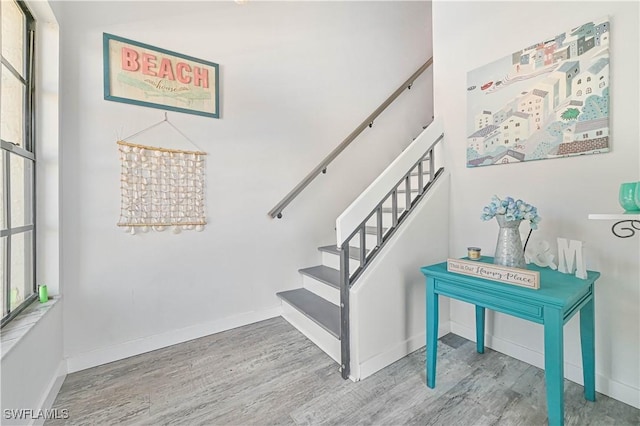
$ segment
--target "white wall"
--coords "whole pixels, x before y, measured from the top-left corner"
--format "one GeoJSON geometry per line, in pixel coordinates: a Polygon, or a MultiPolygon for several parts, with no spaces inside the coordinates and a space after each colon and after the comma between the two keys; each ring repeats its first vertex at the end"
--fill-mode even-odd
{"type": "Polygon", "coordinates": [[[47,285],[49,295],[60,295],[60,160],[59,129],[59,27],[53,12],[47,2],[31,1],[27,3],[37,22],[36,59],[35,63],[36,79],[36,146],[36,224],[37,228],[36,261],[37,283],[47,285]]]}
{"type": "MultiPolygon", "coordinates": [[[[348,150],[284,212],[284,220],[270,220],[266,213],[306,174],[430,56],[430,2],[249,2],[241,6],[233,2],[152,2],[103,2],[60,2],[53,5],[61,24],[63,262],[65,351],[72,371],[279,314],[276,292],[300,286],[297,269],[320,262],[317,246],[332,243],[335,218],[432,118],[431,73],[426,74],[348,150]],[[115,226],[119,213],[119,166],[115,138],[132,134],[162,119],[162,111],[102,100],[102,36],[103,31],[221,64],[221,120],[169,112],[169,119],[209,155],[207,161],[208,227],[201,233],[127,235],[115,226]]],[[[166,125],[161,131],[135,138],[133,142],[179,148],[190,147],[166,125]]]]}
{"type": "MultiPolygon", "coordinates": [[[[450,185],[449,174],[445,173],[441,176],[379,255],[355,283],[350,295],[351,343],[351,374],[357,380],[363,379],[425,345],[425,278],[419,267],[443,261],[448,255],[449,228],[448,224],[450,185]]],[[[439,336],[449,332],[449,303],[442,303],[439,312],[439,336]]]]}
{"type": "MultiPolygon", "coordinates": [[[[587,242],[587,267],[603,273],[596,286],[596,390],[640,408],[640,304],[639,235],[628,239],[615,238],[609,230],[613,223],[587,220],[588,214],[622,212],[617,200],[619,183],[640,180],[639,119],[639,4],[635,2],[442,2],[433,3],[433,17],[435,113],[445,120],[447,163],[452,175],[451,183],[450,256],[464,256],[468,245],[477,245],[483,248],[483,253],[492,255],[498,228],[493,222],[483,223],[479,218],[482,207],[488,203],[493,194],[515,196],[537,206],[543,219],[535,237],[553,242],[558,235],[587,242]],[[470,169],[465,168],[466,152],[466,72],[564,30],[607,15],[611,18],[611,152],[606,154],[470,169]]],[[[542,327],[496,313],[488,318],[489,346],[539,366],[543,364],[543,336],[542,327]]],[[[565,325],[565,373],[568,378],[581,383],[581,370],[578,316],[565,325]]],[[[465,303],[451,302],[452,331],[474,340],[474,317],[472,307],[465,303]]]]}
{"type": "Polygon", "coordinates": [[[57,301],[39,320],[2,358],[1,391],[1,401],[3,424],[42,424],[44,419],[38,417],[38,410],[50,409],[66,375],[66,364],[63,359],[62,318],[63,307],[61,301],[57,301]],[[33,414],[17,414],[17,418],[7,420],[5,410],[34,410],[33,414]]]}
{"type": "MultiPolygon", "coordinates": [[[[46,2],[28,1],[27,4],[37,22],[36,57],[36,82],[37,88],[35,101],[36,119],[36,171],[37,187],[36,224],[38,237],[37,246],[37,284],[47,284],[50,295],[59,295],[60,272],[59,253],[60,237],[59,196],[58,95],[58,24],[52,11],[46,2]]],[[[1,409],[29,409],[34,410],[50,408],[66,374],[66,364],[63,359],[63,301],[57,301],[19,341],[8,352],[3,354],[1,365],[1,409]]],[[[42,418],[34,422],[28,417],[24,421],[10,420],[12,424],[44,423],[42,418]]]]}

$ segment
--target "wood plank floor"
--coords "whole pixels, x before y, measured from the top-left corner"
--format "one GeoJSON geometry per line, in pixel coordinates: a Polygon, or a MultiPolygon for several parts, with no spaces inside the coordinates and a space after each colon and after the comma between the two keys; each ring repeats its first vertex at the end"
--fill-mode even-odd
{"type": "MultiPolygon", "coordinates": [[[[547,424],[544,379],[544,371],[489,349],[482,355],[475,353],[475,344],[450,333],[439,341],[437,389],[428,389],[425,384],[425,356],[424,347],[363,381],[355,383],[341,379],[335,362],[280,317],[71,374],[67,377],[52,408],[69,410],[69,419],[49,421],[48,425],[126,424],[137,425],[318,425],[542,425],[547,424]]],[[[640,425],[640,410],[599,394],[595,403],[584,401],[581,386],[565,380],[565,425],[640,425]]]]}

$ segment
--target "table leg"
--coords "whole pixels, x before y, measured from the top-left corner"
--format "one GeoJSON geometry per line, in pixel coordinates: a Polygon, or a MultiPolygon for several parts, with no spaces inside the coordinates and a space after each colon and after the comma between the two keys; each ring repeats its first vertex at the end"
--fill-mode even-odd
{"type": "Polygon", "coordinates": [[[426,282],[426,369],[426,378],[428,388],[435,388],[436,363],[437,351],[438,327],[439,314],[438,313],[438,296],[435,292],[435,282],[433,278],[427,277],[426,282]]]}
{"type": "Polygon", "coordinates": [[[476,332],[477,352],[483,354],[485,347],[484,343],[485,325],[485,308],[480,306],[476,305],[476,332]]]}
{"type": "Polygon", "coordinates": [[[563,391],[564,385],[563,356],[563,318],[561,310],[545,307],[544,312],[544,342],[545,372],[548,416],[549,426],[563,425],[564,417],[563,391]]]}
{"type": "Polygon", "coordinates": [[[595,401],[596,397],[595,392],[595,350],[594,331],[595,327],[594,322],[594,302],[593,297],[589,302],[584,305],[580,311],[580,334],[582,358],[583,369],[584,389],[585,398],[590,401],[595,401]]]}

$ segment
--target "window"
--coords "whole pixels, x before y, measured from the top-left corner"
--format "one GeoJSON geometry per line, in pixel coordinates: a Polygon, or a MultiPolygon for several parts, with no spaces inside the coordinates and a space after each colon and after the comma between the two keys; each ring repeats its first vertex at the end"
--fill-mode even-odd
{"type": "Polygon", "coordinates": [[[603,131],[596,131],[596,136],[601,136],[603,135],[603,131]]]}
{"type": "Polygon", "coordinates": [[[520,127],[520,123],[515,123],[515,127],[520,127]]]}
{"type": "Polygon", "coordinates": [[[1,161],[0,184],[0,244],[2,248],[0,262],[0,289],[2,301],[2,325],[6,324],[35,298],[35,237],[34,208],[35,182],[34,175],[35,165],[33,128],[34,118],[32,105],[34,88],[33,67],[34,19],[22,1],[10,0],[2,0],[1,5],[1,26],[0,47],[1,55],[0,78],[0,114],[2,118],[0,128],[1,161]]]}
{"type": "Polygon", "coordinates": [[[588,135],[589,134],[585,133],[581,136],[583,136],[583,139],[588,139],[588,135]]]}
{"type": "Polygon", "coordinates": [[[592,93],[592,89],[590,87],[586,89],[586,94],[588,94],[592,93]]]}
{"type": "Polygon", "coordinates": [[[579,86],[582,82],[582,80],[580,79],[578,79],[577,83],[579,86]]]}
{"type": "Polygon", "coordinates": [[[587,77],[587,82],[590,82],[591,81],[591,77],[587,77]]]}
{"type": "Polygon", "coordinates": [[[582,96],[582,90],[578,90],[576,94],[578,96],[582,96]]]}

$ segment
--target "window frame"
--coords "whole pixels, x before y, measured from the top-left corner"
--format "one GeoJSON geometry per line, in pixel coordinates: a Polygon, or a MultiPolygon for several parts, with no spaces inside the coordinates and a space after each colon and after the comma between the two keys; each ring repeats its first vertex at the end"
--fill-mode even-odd
{"type": "Polygon", "coordinates": [[[36,271],[36,247],[37,243],[36,220],[36,171],[35,136],[35,61],[36,23],[35,18],[23,0],[13,0],[24,16],[24,78],[3,55],[0,48],[0,61],[5,70],[18,79],[23,86],[24,105],[23,116],[23,146],[19,146],[5,139],[0,134],[0,155],[3,191],[2,190],[5,220],[4,226],[0,228],[0,245],[3,245],[2,256],[0,260],[4,266],[0,284],[3,288],[3,315],[1,320],[0,327],[4,327],[8,323],[37,298],[36,271]],[[11,310],[11,273],[12,237],[21,234],[26,236],[31,232],[30,247],[26,247],[30,252],[30,281],[30,294],[25,296],[23,301],[11,310]],[[25,194],[29,193],[29,200],[25,199],[25,204],[30,206],[30,215],[26,223],[19,226],[12,227],[11,220],[11,158],[14,154],[30,164],[29,172],[25,169],[23,176],[30,186],[25,188],[25,194]]]}

